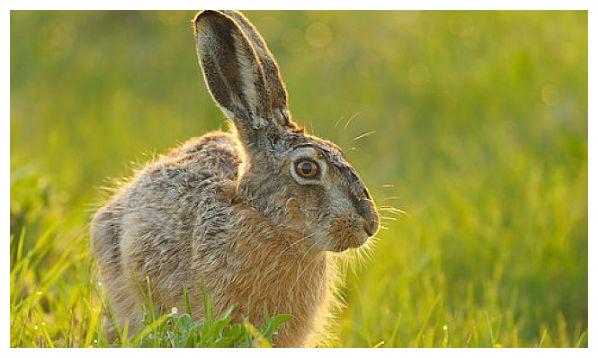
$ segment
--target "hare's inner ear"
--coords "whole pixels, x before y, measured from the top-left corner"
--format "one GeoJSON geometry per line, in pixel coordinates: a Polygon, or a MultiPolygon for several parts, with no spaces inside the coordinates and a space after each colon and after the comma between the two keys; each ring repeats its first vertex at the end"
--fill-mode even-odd
{"type": "Polygon", "coordinates": [[[204,77],[212,96],[227,118],[232,120],[240,134],[241,138],[247,145],[256,141],[255,137],[260,128],[273,125],[269,120],[272,116],[265,80],[264,70],[250,41],[235,21],[230,17],[220,12],[214,11],[204,11],[197,14],[194,20],[197,53],[204,77]]]}

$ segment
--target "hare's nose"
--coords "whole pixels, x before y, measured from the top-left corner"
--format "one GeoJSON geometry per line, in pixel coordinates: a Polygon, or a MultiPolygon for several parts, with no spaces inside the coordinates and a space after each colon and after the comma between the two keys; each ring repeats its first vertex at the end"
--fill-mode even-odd
{"type": "Polygon", "coordinates": [[[367,234],[371,237],[377,232],[378,226],[378,220],[374,220],[376,221],[366,221],[366,223],[364,223],[364,228],[367,234]]]}
{"type": "Polygon", "coordinates": [[[373,203],[370,199],[362,199],[358,208],[358,214],[364,218],[364,223],[363,225],[366,232],[370,237],[374,235],[377,231],[379,226],[379,217],[373,203]]]}

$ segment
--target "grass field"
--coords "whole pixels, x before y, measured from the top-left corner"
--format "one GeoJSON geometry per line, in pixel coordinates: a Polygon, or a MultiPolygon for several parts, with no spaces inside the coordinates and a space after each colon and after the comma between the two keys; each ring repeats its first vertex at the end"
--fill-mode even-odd
{"type": "MultiPolygon", "coordinates": [[[[346,304],[334,329],[333,347],[585,347],[588,343],[588,127],[587,12],[249,12],[245,13],[263,33],[279,63],[290,94],[290,103],[294,118],[312,132],[340,144],[363,177],[380,207],[394,207],[406,212],[398,216],[384,210],[384,227],[368,259],[353,264],[341,292],[346,304]]],[[[110,179],[130,175],[135,165],[193,136],[225,126],[222,116],[211,100],[199,73],[189,21],[194,12],[12,12],[11,17],[11,205],[11,346],[38,347],[107,346],[100,327],[103,296],[88,249],[88,223],[94,208],[106,197],[99,188],[110,185],[110,179]]],[[[226,318],[193,323],[181,313],[155,319],[143,336],[124,338],[117,345],[140,346],[266,344],[253,329],[263,329],[266,341],[273,327],[229,326],[226,318]]]]}

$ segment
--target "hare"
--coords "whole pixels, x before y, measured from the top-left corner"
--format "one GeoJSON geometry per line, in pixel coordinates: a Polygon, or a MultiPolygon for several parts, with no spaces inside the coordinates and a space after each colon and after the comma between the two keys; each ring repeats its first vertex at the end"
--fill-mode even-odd
{"type": "Polygon", "coordinates": [[[287,313],[294,318],[282,326],[274,341],[276,347],[300,347],[313,343],[313,333],[329,308],[334,270],[331,255],[363,244],[378,231],[379,218],[375,205],[364,183],[335,144],[308,134],[292,120],[287,103],[287,93],[276,62],[257,30],[241,13],[234,11],[201,11],[193,19],[194,35],[199,63],[206,83],[215,102],[233,126],[229,132],[213,132],[190,140],[148,164],[123,186],[95,213],[91,225],[91,252],[98,262],[101,278],[120,324],[127,322],[131,331],[137,329],[142,316],[143,297],[138,282],[150,278],[153,302],[163,308],[184,307],[183,286],[187,286],[194,319],[203,318],[203,289],[211,298],[217,314],[233,307],[234,320],[247,319],[257,325],[262,324],[266,308],[270,314],[287,313]]]}

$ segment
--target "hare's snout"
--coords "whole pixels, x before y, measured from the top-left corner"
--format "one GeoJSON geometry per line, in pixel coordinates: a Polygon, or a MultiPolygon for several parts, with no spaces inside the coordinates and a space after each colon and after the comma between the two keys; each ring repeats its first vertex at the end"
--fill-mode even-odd
{"type": "Polygon", "coordinates": [[[379,216],[376,210],[373,202],[369,199],[365,199],[360,202],[357,210],[358,214],[362,217],[363,221],[363,227],[368,236],[370,237],[375,235],[378,229],[379,225],[379,216]]]}

